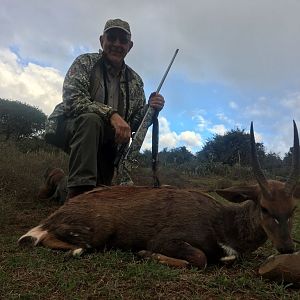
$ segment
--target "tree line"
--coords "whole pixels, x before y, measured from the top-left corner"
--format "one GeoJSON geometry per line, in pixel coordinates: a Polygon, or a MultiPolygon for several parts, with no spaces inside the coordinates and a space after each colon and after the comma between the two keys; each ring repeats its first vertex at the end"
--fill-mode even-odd
{"type": "MultiPolygon", "coordinates": [[[[161,166],[171,167],[177,169],[196,174],[205,172],[209,172],[212,168],[221,170],[223,171],[231,167],[248,168],[251,166],[250,147],[250,134],[246,133],[244,129],[235,128],[222,135],[215,135],[205,143],[202,149],[193,155],[185,146],[171,149],[166,148],[159,152],[159,161],[161,166]]],[[[11,139],[18,141],[30,141],[30,150],[36,150],[42,147],[50,149],[43,141],[43,135],[45,128],[45,123],[47,116],[38,108],[18,101],[14,101],[0,98],[0,135],[3,141],[11,139]]],[[[291,163],[292,151],[292,147],[282,160],[278,154],[271,152],[267,153],[263,143],[256,143],[257,150],[259,159],[263,168],[272,172],[284,169],[288,170],[291,163]]],[[[151,150],[144,150],[139,157],[140,166],[145,167],[149,166],[151,159],[151,150]]]]}

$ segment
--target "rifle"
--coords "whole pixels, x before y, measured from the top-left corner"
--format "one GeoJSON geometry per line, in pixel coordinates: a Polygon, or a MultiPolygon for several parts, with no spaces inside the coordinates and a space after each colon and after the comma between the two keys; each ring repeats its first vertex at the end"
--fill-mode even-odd
{"type": "MultiPolygon", "coordinates": [[[[158,113],[155,109],[149,106],[141,123],[139,127],[133,136],[130,144],[123,144],[119,150],[119,154],[116,158],[114,163],[117,168],[117,180],[118,184],[123,185],[132,185],[134,184],[130,176],[130,172],[133,167],[137,166],[137,162],[136,158],[138,154],[146,135],[148,128],[153,122],[153,118],[157,119],[158,113]]],[[[159,93],[161,88],[172,65],[179,50],[177,48],[170,63],[155,93],[159,93]]],[[[152,170],[157,169],[152,163],[152,170]]],[[[157,182],[155,185],[159,184],[156,176],[154,173],[154,177],[156,177],[157,182]]],[[[157,139],[157,145],[158,143],[158,137],[157,139]]]]}

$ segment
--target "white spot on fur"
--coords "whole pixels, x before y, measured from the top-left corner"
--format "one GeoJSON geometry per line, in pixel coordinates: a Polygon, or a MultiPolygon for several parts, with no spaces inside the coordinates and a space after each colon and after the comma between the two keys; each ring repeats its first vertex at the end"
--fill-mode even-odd
{"type": "Polygon", "coordinates": [[[84,249],[83,248],[80,248],[73,250],[72,254],[74,258],[75,257],[81,256],[84,251],[84,249]]]}
{"type": "Polygon", "coordinates": [[[20,242],[23,238],[27,237],[31,237],[35,239],[34,243],[34,247],[35,246],[44,239],[44,238],[48,233],[48,231],[47,230],[43,230],[41,229],[42,225],[40,225],[38,226],[33,228],[25,234],[19,238],[21,239],[17,240],[20,242]]]}
{"type": "Polygon", "coordinates": [[[236,257],[238,256],[238,252],[234,249],[231,247],[221,243],[218,243],[221,248],[225,251],[226,255],[226,257],[234,256],[236,257]]]}
{"type": "Polygon", "coordinates": [[[79,234],[71,232],[70,231],[70,235],[76,237],[80,236],[79,235],[79,234]]]}

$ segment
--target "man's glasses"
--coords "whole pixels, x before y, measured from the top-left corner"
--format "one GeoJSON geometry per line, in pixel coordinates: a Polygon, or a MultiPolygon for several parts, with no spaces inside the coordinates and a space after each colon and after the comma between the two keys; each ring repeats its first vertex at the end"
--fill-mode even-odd
{"type": "Polygon", "coordinates": [[[130,40],[129,36],[127,34],[123,34],[111,32],[109,32],[106,34],[107,38],[108,41],[113,43],[118,39],[121,44],[127,44],[130,40]]]}

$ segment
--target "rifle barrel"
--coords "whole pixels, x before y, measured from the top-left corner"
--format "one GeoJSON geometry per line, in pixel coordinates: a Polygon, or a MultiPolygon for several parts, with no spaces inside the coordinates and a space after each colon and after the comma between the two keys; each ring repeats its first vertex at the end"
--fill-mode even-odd
{"type": "MultiPolygon", "coordinates": [[[[133,156],[133,152],[139,151],[140,147],[141,147],[148,129],[155,114],[159,114],[153,108],[149,106],[146,112],[144,117],[141,122],[131,141],[130,146],[129,143],[121,145],[119,149],[118,154],[113,164],[118,168],[119,171],[123,171],[118,174],[123,173],[129,173],[125,172],[128,168],[124,162],[131,156],[133,156]],[[138,141],[135,137],[139,136],[138,141]],[[126,146],[128,148],[125,150],[126,146]]],[[[173,63],[179,50],[180,49],[176,49],[174,54],[161,80],[156,92],[158,94],[164,82],[173,63]]],[[[118,176],[121,177],[123,176],[118,176]]]]}
{"type": "Polygon", "coordinates": [[[171,67],[174,61],[179,50],[180,49],[176,49],[174,54],[168,67],[158,87],[156,91],[156,93],[160,93],[159,92],[164,82],[171,67]]]}

